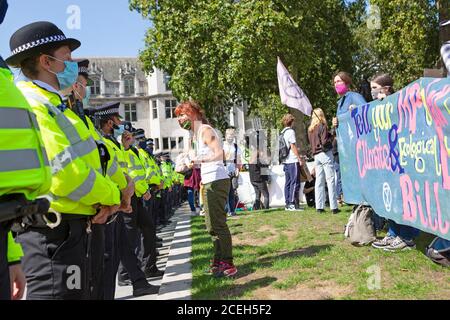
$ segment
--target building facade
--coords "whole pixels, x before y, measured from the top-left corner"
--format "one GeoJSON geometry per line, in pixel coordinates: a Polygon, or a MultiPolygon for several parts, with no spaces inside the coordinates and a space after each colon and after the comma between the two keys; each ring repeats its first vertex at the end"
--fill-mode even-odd
{"type": "MultiPolygon", "coordinates": [[[[155,143],[155,152],[167,151],[171,152],[173,158],[180,152],[188,148],[190,141],[189,131],[179,128],[174,111],[178,103],[168,86],[168,76],[163,71],[156,69],[150,74],[145,74],[138,58],[134,57],[86,57],[90,60],[89,69],[89,76],[92,81],[90,88],[91,92],[90,106],[97,107],[109,102],[120,102],[120,113],[124,121],[130,121],[135,128],[143,128],[147,137],[153,138],[155,143]]],[[[248,107],[244,101],[231,108],[229,116],[229,125],[236,127],[238,144],[244,147],[245,143],[245,137],[251,129],[260,129],[259,119],[249,119],[245,117],[248,107]]]]}
{"type": "Polygon", "coordinates": [[[146,137],[154,138],[155,144],[155,152],[167,151],[178,153],[186,148],[189,137],[188,131],[181,129],[178,124],[174,112],[177,102],[167,84],[168,77],[161,70],[155,69],[153,73],[147,75],[143,72],[141,64],[137,58],[131,57],[100,57],[86,57],[90,60],[89,69],[89,76],[92,81],[90,88],[91,92],[90,106],[97,107],[109,102],[120,102],[120,113],[124,120],[132,123],[133,127],[145,129],[146,137]]]}

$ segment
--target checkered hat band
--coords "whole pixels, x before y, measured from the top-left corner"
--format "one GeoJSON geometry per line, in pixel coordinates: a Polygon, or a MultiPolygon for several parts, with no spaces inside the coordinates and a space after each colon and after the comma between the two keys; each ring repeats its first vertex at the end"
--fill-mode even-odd
{"type": "Polygon", "coordinates": [[[114,108],[106,110],[102,111],[99,111],[95,112],[95,115],[98,116],[105,116],[119,113],[119,108],[114,108]]]}
{"type": "Polygon", "coordinates": [[[57,36],[44,37],[46,38],[36,40],[25,44],[20,46],[16,48],[12,51],[12,55],[14,55],[33,48],[39,46],[43,44],[60,41],[66,40],[66,37],[63,35],[55,35],[57,36]]]}
{"type": "Polygon", "coordinates": [[[79,69],[79,73],[88,73],[88,68],[86,67],[80,67],[79,69]]]}
{"type": "Polygon", "coordinates": [[[137,139],[143,138],[146,136],[143,134],[137,134],[139,135],[135,135],[136,140],[137,139]]]}

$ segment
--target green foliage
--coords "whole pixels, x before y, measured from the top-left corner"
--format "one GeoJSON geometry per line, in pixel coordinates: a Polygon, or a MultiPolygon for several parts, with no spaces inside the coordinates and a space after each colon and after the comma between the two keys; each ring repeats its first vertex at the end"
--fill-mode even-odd
{"type": "MultiPolygon", "coordinates": [[[[280,104],[276,71],[277,55],[281,58],[309,98],[314,107],[321,107],[330,119],[335,113],[337,96],[334,91],[331,80],[333,73],[338,70],[345,70],[353,74],[356,82],[377,72],[388,72],[395,78],[397,90],[421,76],[425,67],[433,67],[438,58],[438,42],[437,11],[433,0],[371,0],[371,4],[380,7],[381,29],[371,29],[367,27],[367,10],[368,0],[323,0],[319,1],[295,0],[130,0],[130,8],[139,12],[154,23],[146,37],[146,47],[140,54],[145,70],[150,73],[155,66],[171,74],[170,85],[175,96],[180,100],[191,98],[198,100],[204,108],[209,119],[220,128],[225,128],[229,109],[234,102],[244,100],[248,102],[250,114],[260,116],[265,126],[270,128],[279,127],[281,117],[290,109],[280,104]]],[[[300,116],[298,122],[307,122],[308,118],[300,116]]],[[[304,124],[298,128],[306,128],[304,124]]]]}
{"type": "Polygon", "coordinates": [[[425,0],[371,0],[370,5],[379,7],[381,28],[374,30],[369,30],[366,25],[362,24],[354,30],[355,41],[361,44],[355,64],[360,68],[360,74],[372,75],[376,72],[385,72],[390,74],[394,77],[396,89],[400,89],[423,75],[424,68],[433,68],[439,57],[438,42],[438,17],[435,1],[425,0]]]}
{"type": "Polygon", "coordinates": [[[331,74],[338,68],[350,69],[352,60],[348,50],[351,46],[351,34],[344,20],[345,8],[341,0],[310,1],[304,0],[276,1],[272,0],[200,0],[196,1],[170,0],[160,0],[157,7],[155,1],[143,0],[130,0],[130,7],[152,20],[154,26],[147,33],[146,48],[140,55],[146,71],[151,72],[155,66],[171,74],[170,85],[175,96],[179,99],[193,98],[199,101],[205,108],[208,116],[216,115],[215,123],[222,121],[227,114],[227,110],[236,99],[244,99],[249,103],[250,111],[262,116],[264,122],[274,124],[274,119],[278,123],[286,109],[279,102],[272,104],[278,94],[278,86],[276,72],[277,55],[293,73],[313,104],[334,111],[336,98],[331,85],[331,74]],[[268,104],[275,110],[264,110],[268,104]]]}

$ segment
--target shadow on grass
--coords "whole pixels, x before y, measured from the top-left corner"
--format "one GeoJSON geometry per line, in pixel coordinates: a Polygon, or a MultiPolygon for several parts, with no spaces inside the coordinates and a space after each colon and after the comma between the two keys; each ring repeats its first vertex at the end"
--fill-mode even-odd
{"type": "MultiPolygon", "coordinates": [[[[272,267],[275,262],[284,259],[289,259],[297,257],[311,257],[316,255],[323,250],[327,250],[333,247],[330,243],[325,245],[315,245],[286,252],[278,252],[268,257],[266,257],[238,266],[239,270],[238,278],[247,276],[252,273],[262,268],[268,268],[272,267]]],[[[237,246],[236,249],[237,249],[241,246],[237,246]]]]}

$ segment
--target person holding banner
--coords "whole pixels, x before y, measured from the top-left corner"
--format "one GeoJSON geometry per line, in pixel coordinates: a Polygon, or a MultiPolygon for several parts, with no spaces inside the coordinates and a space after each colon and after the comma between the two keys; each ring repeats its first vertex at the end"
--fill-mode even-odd
{"type": "Polygon", "coordinates": [[[339,211],[337,201],[335,185],[335,179],[334,162],[332,150],[332,139],[327,126],[327,122],[323,110],[319,108],[313,110],[311,123],[308,129],[308,137],[314,158],[316,176],[315,191],[315,204],[317,212],[320,213],[324,212],[325,200],[325,180],[327,184],[329,200],[331,212],[336,215],[339,211]]]}
{"type": "MultiPolygon", "coordinates": [[[[383,249],[386,251],[400,251],[415,248],[414,238],[418,236],[420,231],[414,227],[398,224],[392,220],[388,220],[388,231],[386,236],[382,239],[372,243],[372,247],[379,249],[383,249]]],[[[371,93],[374,100],[378,99],[380,100],[393,93],[394,93],[393,86],[394,82],[391,76],[387,74],[379,74],[374,77],[371,82],[371,93]]],[[[378,216],[373,218],[375,219],[379,218],[378,216]]]]}
{"type": "MultiPolygon", "coordinates": [[[[351,91],[352,83],[352,77],[346,72],[340,71],[333,78],[335,89],[340,98],[337,103],[338,107],[336,116],[345,113],[350,110],[359,105],[365,104],[367,102],[362,95],[356,92],[351,91]]],[[[334,117],[332,123],[334,128],[338,126],[338,122],[337,117],[334,117]]]]}

